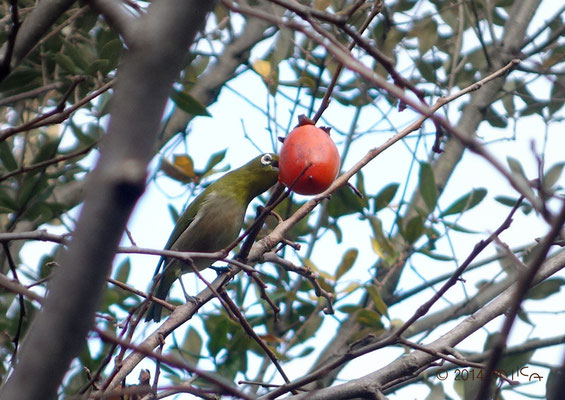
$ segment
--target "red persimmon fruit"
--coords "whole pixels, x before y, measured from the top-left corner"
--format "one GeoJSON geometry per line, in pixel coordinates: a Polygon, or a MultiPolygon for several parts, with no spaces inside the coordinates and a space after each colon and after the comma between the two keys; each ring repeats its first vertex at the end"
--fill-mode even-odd
{"type": "Polygon", "coordinates": [[[312,121],[302,117],[299,124],[284,140],[279,159],[279,180],[297,194],[310,195],[319,194],[328,188],[334,181],[339,171],[340,165],[340,157],[336,145],[330,137],[329,131],[315,126],[312,121]]]}

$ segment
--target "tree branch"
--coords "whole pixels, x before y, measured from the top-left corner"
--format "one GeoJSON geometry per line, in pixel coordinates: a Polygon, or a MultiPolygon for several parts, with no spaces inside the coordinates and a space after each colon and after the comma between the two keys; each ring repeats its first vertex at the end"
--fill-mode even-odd
{"type": "Polygon", "coordinates": [[[120,1],[122,0],[89,0],[91,7],[96,11],[103,15],[104,18],[107,22],[123,39],[127,47],[131,43],[132,43],[135,36],[135,31],[134,31],[136,20],[135,16],[126,8],[125,4],[120,1]]]}
{"type": "MultiPolygon", "coordinates": [[[[231,79],[235,76],[236,69],[246,62],[252,47],[265,37],[266,30],[273,25],[268,21],[256,18],[248,18],[242,33],[231,42],[226,45],[214,64],[205,73],[201,74],[190,90],[190,95],[203,105],[209,105],[215,101],[222,87],[231,79]]],[[[177,107],[173,113],[166,121],[159,139],[158,147],[161,147],[177,133],[185,131],[187,125],[193,116],[186,113],[177,107]]],[[[278,9],[275,6],[266,2],[263,2],[255,8],[268,10],[271,14],[278,9]]]]}
{"type": "Polygon", "coordinates": [[[9,57],[9,43],[5,43],[0,50],[0,59],[3,63],[8,59],[10,64],[4,69],[0,75],[0,83],[9,74],[11,70],[17,66],[40,39],[53,25],[56,21],[76,0],[51,0],[49,1],[41,1],[21,24],[16,36],[11,57],[9,57]]]}
{"type": "MultiPolygon", "coordinates": [[[[160,120],[171,90],[172,83],[179,73],[187,49],[214,2],[171,0],[151,3],[147,15],[140,18],[139,23],[143,28],[136,31],[136,37],[124,57],[118,73],[119,80],[113,100],[107,138],[99,161],[89,179],[86,199],[68,252],[64,253],[41,312],[33,322],[20,354],[21,358],[12,375],[2,388],[0,397],[24,399],[55,398],[58,387],[71,361],[79,352],[92,323],[116,250],[130,214],[145,185],[146,168],[154,152],[154,146],[160,120]]],[[[58,1],[39,2],[38,10],[43,4],[58,4],[58,1]]]]}

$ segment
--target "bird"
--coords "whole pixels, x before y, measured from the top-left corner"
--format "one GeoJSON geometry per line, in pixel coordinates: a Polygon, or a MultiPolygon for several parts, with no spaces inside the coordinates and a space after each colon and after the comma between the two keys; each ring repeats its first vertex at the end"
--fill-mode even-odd
{"type": "MultiPolygon", "coordinates": [[[[165,246],[165,250],[203,252],[213,252],[218,251],[228,246],[237,239],[242,228],[247,208],[249,204],[253,199],[266,191],[277,182],[279,173],[278,168],[278,154],[264,153],[250,161],[246,164],[224,175],[211,184],[196,197],[185,210],[177,222],[165,246]]],[[[192,266],[186,262],[178,259],[162,256],[159,261],[155,273],[154,281],[158,281],[154,296],[160,299],[165,299],[172,285],[182,274],[194,271],[192,266]],[[164,265],[163,273],[159,274],[160,269],[164,265]]],[[[155,302],[151,302],[145,320],[159,322],[161,318],[162,306],[155,302]]],[[[200,271],[212,265],[215,260],[207,259],[193,259],[193,267],[200,271]]]]}

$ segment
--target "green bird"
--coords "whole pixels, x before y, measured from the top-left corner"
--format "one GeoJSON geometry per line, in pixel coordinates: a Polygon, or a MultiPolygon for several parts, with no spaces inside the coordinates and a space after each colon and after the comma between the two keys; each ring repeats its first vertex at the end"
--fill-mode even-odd
{"type": "MultiPolygon", "coordinates": [[[[255,158],[241,167],[226,174],[210,185],[194,199],[179,219],[165,247],[165,250],[203,252],[213,252],[218,251],[226,247],[236,240],[241,230],[249,203],[276,183],[278,178],[278,154],[265,153],[255,158]]],[[[189,264],[178,259],[161,257],[159,261],[155,275],[159,281],[154,296],[160,299],[165,299],[173,283],[184,273],[193,272],[193,268],[189,264]],[[164,264],[165,266],[162,275],[158,276],[159,271],[164,264]]],[[[162,305],[152,301],[145,320],[159,322],[161,317],[162,305]]],[[[208,259],[194,259],[193,263],[195,268],[200,271],[212,265],[214,260],[208,259]]]]}

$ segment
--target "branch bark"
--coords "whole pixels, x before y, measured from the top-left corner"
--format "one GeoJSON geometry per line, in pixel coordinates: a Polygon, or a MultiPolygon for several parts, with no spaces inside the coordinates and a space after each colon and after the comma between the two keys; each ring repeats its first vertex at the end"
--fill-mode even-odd
{"type": "Polygon", "coordinates": [[[136,19],[133,13],[130,12],[122,2],[113,0],[90,0],[89,3],[93,9],[103,15],[104,18],[107,22],[123,39],[127,47],[136,33],[134,31],[136,19]]]}
{"type": "MultiPolygon", "coordinates": [[[[231,79],[235,77],[237,68],[246,62],[249,56],[250,50],[259,42],[265,38],[265,32],[269,27],[273,26],[270,22],[257,18],[247,18],[245,27],[241,34],[225,47],[221,55],[219,55],[215,64],[207,71],[200,76],[190,91],[191,96],[204,105],[208,105],[214,102],[219,94],[222,87],[231,79]]],[[[158,147],[161,147],[177,133],[185,131],[188,123],[192,120],[193,116],[188,114],[177,107],[172,115],[167,120],[160,135],[158,147]]],[[[255,8],[267,10],[272,13],[274,8],[278,9],[277,7],[267,2],[263,2],[255,8]]]]}
{"type": "Polygon", "coordinates": [[[169,0],[152,3],[147,14],[139,19],[136,34],[118,72],[118,82],[112,108],[108,132],[97,166],[90,177],[85,201],[69,251],[61,257],[60,269],[54,277],[42,310],[35,320],[23,345],[19,361],[12,375],[0,392],[0,397],[21,399],[56,398],[58,388],[71,361],[80,351],[90,328],[117,248],[129,216],[145,185],[146,168],[152,156],[160,120],[170,92],[172,83],[180,71],[187,49],[214,3],[210,1],[169,0]]]}
{"type": "MultiPolygon", "coordinates": [[[[539,0],[515,2],[507,21],[501,49],[493,57],[495,70],[511,60],[515,51],[520,48],[525,36],[527,28],[539,4],[539,0]]],[[[466,106],[457,125],[458,130],[474,137],[479,126],[489,105],[497,100],[504,83],[504,79],[500,78],[486,84],[479,90],[473,93],[470,101],[466,106]]],[[[466,147],[454,137],[450,137],[447,142],[442,153],[433,165],[434,175],[439,197],[462,157],[466,147]]],[[[361,329],[355,318],[349,318],[343,322],[334,338],[321,353],[310,372],[329,362],[345,352],[350,342],[350,338],[361,329]]],[[[422,210],[427,210],[418,190],[416,189],[403,218],[408,220],[422,210]]],[[[387,280],[388,285],[383,287],[381,295],[386,304],[392,299],[403,269],[398,267],[395,276],[387,280]]],[[[341,369],[337,369],[315,384],[316,388],[328,387],[334,381],[341,369]]]]}
{"type": "MultiPolygon", "coordinates": [[[[436,357],[428,353],[420,351],[415,351],[397,359],[385,367],[354,380],[335,386],[308,392],[300,395],[287,397],[294,400],[303,399],[316,400],[362,398],[371,398],[370,395],[384,391],[389,391],[394,387],[389,384],[396,381],[400,383],[410,378],[411,374],[429,365],[436,357]]],[[[499,297],[470,316],[444,335],[426,346],[431,351],[442,352],[449,348],[453,347],[495,318],[503,314],[513,302],[518,288],[516,284],[501,293],[499,297]]],[[[562,251],[546,261],[534,279],[534,285],[541,282],[565,267],[565,252],[562,251]]],[[[272,393],[260,399],[273,399],[272,393]]]]}
{"type": "MultiPolygon", "coordinates": [[[[55,22],[76,0],[52,0],[39,2],[35,8],[22,23],[17,33],[15,40],[12,54],[7,67],[0,77],[0,82],[6,77],[9,72],[19,64],[47,31],[52,27],[55,22]]],[[[0,57],[1,63],[6,62],[5,58],[9,56],[8,51],[8,43],[5,43],[0,50],[0,57]]]]}

